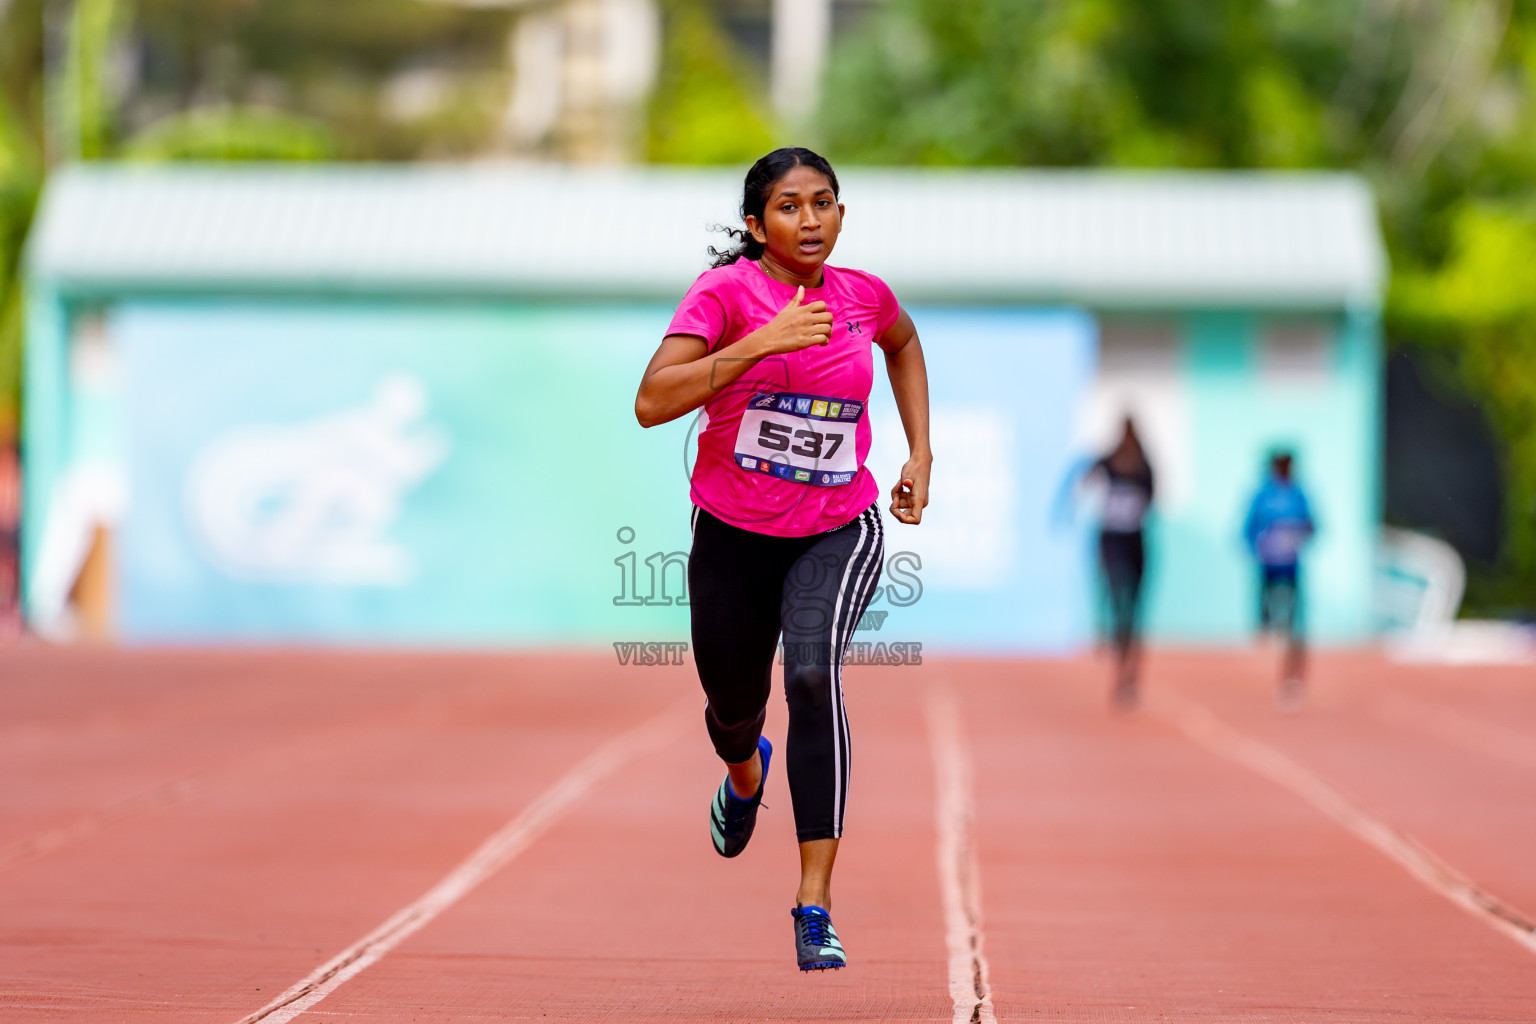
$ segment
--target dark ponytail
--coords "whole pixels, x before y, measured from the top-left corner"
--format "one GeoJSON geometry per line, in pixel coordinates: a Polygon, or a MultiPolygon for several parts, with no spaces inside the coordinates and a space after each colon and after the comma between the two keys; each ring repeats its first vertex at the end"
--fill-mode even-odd
{"type": "MultiPolygon", "coordinates": [[[[797,166],[807,166],[825,175],[836,198],[839,192],[838,180],[829,162],[817,153],[805,148],[788,147],[775,150],[760,158],[748,171],[744,183],[741,213],[744,225],[747,215],[755,216],[762,223],[768,199],[774,185],[797,166]]],[[[753,238],[749,230],[719,226],[737,242],[725,251],[709,246],[713,269],[726,266],[743,257],[756,261],[763,255],[764,245],[753,238]]]]}

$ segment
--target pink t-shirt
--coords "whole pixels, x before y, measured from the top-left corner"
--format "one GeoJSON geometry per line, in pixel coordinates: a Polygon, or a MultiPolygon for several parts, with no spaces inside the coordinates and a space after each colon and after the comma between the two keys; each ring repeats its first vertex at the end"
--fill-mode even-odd
{"type": "MultiPolygon", "coordinates": [[[[692,502],[726,522],[754,532],[778,536],[808,536],[846,525],[875,500],[880,490],[864,463],[872,441],[867,406],[873,379],[872,345],[896,320],[900,310],[890,289],[873,274],[823,265],[823,285],[806,289],[803,304],[824,300],[834,319],[829,344],[765,358],[706,404],[699,432],[698,456],[692,475],[692,502]]],[[[795,296],[796,288],[770,278],[755,262],[740,257],[735,263],[702,273],[678,308],[666,333],[702,336],[712,351],[732,344],[769,322],[795,296]]]]}

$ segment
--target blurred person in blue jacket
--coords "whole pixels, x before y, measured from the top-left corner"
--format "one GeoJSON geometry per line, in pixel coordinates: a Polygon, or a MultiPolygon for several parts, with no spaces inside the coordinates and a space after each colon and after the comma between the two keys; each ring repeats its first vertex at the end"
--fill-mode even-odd
{"type": "Polygon", "coordinates": [[[1281,683],[1277,695],[1277,705],[1285,712],[1299,711],[1304,694],[1304,647],[1299,571],[1300,554],[1316,530],[1306,495],[1293,479],[1293,455],[1287,451],[1277,451],[1270,458],[1270,473],[1251,502],[1244,529],[1245,539],[1259,566],[1259,614],[1261,630],[1281,637],[1285,644],[1281,683]]]}

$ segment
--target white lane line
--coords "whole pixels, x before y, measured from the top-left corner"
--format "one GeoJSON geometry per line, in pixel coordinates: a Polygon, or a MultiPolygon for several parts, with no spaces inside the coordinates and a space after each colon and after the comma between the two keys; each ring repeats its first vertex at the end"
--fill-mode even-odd
{"type": "Polygon", "coordinates": [[[599,782],[635,758],[681,734],[688,710],[697,708],[697,701],[690,698],[611,740],[576,765],[491,837],[424,895],[395,914],[259,1010],[241,1019],[239,1024],[285,1024],[320,1002],[351,978],[362,972],[506,865],[526,849],[599,782]]]}
{"type": "Polygon", "coordinates": [[[930,691],[926,715],[936,779],[937,868],[945,913],[949,987],[953,1005],[953,1024],[996,1024],[990,987],[988,965],[983,949],[979,876],[972,835],[972,774],[957,702],[948,687],[939,683],[930,691]]]}
{"type": "Polygon", "coordinates": [[[1480,887],[1414,839],[1374,817],[1328,783],[1276,749],[1233,728],[1194,700],[1164,690],[1157,693],[1151,709],[1201,746],[1243,766],[1295,793],[1359,838],[1395,862],[1426,887],[1516,941],[1532,953],[1536,953],[1536,921],[1480,887]]]}
{"type": "Polygon", "coordinates": [[[1397,693],[1388,693],[1376,710],[1377,717],[1392,724],[1412,727],[1464,748],[1526,768],[1536,768],[1536,738],[1516,730],[1469,716],[1443,704],[1397,693]]]}

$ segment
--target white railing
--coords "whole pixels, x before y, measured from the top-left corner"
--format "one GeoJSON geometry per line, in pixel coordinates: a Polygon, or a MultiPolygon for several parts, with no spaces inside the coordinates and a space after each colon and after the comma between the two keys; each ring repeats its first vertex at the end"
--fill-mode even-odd
{"type": "Polygon", "coordinates": [[[1377,562],[1376,611],[1385,650],[1394,660],[1454,664],[1518,664],[1536,662],[1536,633],[1530,627],[1511,622],[1458,620],[1467,577],[1463,560],[1449,543],[1425,534],[1389,527],[1382,530],[1377,562]]]}

